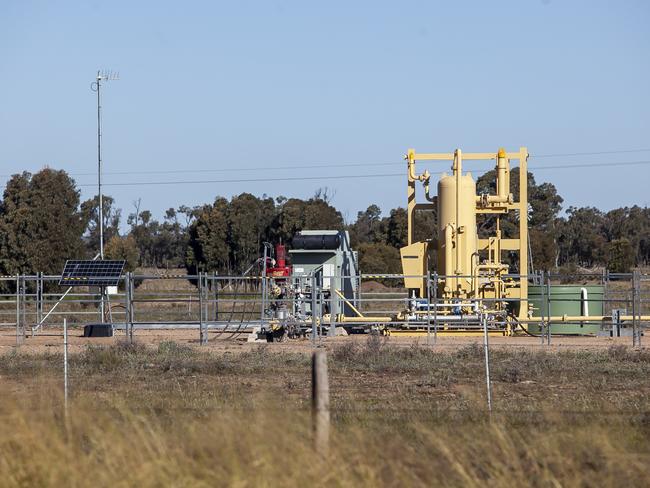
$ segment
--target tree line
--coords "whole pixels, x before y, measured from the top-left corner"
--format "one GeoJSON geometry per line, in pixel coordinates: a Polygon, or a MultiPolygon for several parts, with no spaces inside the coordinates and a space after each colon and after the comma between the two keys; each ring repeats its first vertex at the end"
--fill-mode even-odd
{"type": "MultiPolygon", "coordinates": [[[[332,205],[331,196],[326,190],[319,190],[309,199],[261,196],[243,193],[229,199],[218,197],[211,203],[193,207],[168,208],[162,220],[158,220],[136,200],[126,218],[127,231],[121,232],[123,213],[109,195],[103,198],[103,218],[106,258],[126,259],[128,267],[186,268],[189,272],[206,271],[239,274],[258,258],[264,242],[284,242],[290,246],[293,235],[301,229],[347,229],[350,233],[353,247],[359,251],[361,271],[371,273],[400,273],[399,249],[407,242],[407,213],[403,207],[392,209],[386,214],[375,204],[358,213],[354,222],[345,223],[342,214],[332,205]]],[[[26,172],[14,176],[7,182],[0,206],[0,273],[6,275],[40,272],[59,274],[67,258],[94,258],[99,248],[99,202],[97,197],[84,201],[74,181],[65,171],[46,168],[34,174],[26,172]]],[[[533,175],[529,174],[529,197],[530,249],[534,268],[540,270],[577,267],[607,267],[613,271],[621,272],[650,263],[650,208],[637,206],[620,208],[606,212],[590,207],[571,207],[562,215],[562,199],[553,184],[536,182],[533,175]]],[[[435,212],[416,213],[416,240],[437,239],[435,212]]],[[[512,212],[501,219],[500,227],[505,237],[515,237],[518,227],[516,214],[512,212]]],[[[494,173],[489,172],[477,179],[477,191],[494,193],[494,173]]],[[[497,222],[493,216],[479,216],[478,224],[479,234],[486,235],[494,231],[497,222]]],[[[518,198],[518,168],[513,168],[512,175],[514,195],[518,198]]]]}

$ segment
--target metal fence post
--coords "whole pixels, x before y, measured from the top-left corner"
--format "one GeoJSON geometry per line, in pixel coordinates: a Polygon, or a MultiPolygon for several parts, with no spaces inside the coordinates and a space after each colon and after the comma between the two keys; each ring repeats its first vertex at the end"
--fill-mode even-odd
{"type": "Polygon", "coordinates": [[[203,281],[204,279],[203,294],[203,313],[204,335],[204,344],[207,344],[208,340],[208,333],[209,311],[209,301],[210,294],[209,283],[208,272],[204,272],[203,281]]]}
{"type": "Polygon", "coordinates": [[[36,286],[36,316],[37,324],[40,324],[42,318],[43,302],[42,304],[43,296],[43,273],[39,271],[37,275],[36,286]]]}
{"type": "Polygon", "coordinates": [[[540,275],[538,278],[540,285],[541,296],[540,305],[540,329],[539,327],[540,335],[541,345],[544,345],[545,341],[546,329],[549,326],[545,319],[548,315],[548,303],[546,299],[546,286],[544,283],[544,279],[543,272],[539,271],[540,275]]]}
{"type": "Polygon", "coordinates": [[[323,336],[323,318],[324,314],[323,313],[325,305],[324,286],[322,280],[319,285],[318,302],[318,307],[317,305],[319,321],[318,322],[319,329],[318,334],[320,340],[323,336]]]}
{"type": "Polygon", "coordinates": [[[637,313],[636,308],[636,276],[633,270],[631,280],[632,295],[631,299],[632,313],[632,346],[635,347],[636,345],[636,317],[637,313]]]}
{"type": "Polygon", "coordinates": [[[68,339],[67,318],[63,318],[63,328],[64,350],[64,407],[66,415],[68,410],[68,339]]]}
{"type": "Polygon", "coordinates": [[[264,331],[265,327],[265,323],[267,304],[268,293],[267,286],[267,269],[268,259],[271,259],[272,248],[270,243],[264,242],[263,245],[263,260],[261,274],[261,305],[260,320],[261,326],[264,331]]]}
{"type": "Polygon", "coordinates": [[[26,308],[25,279],[25,277],[19,275],[17,281],[18,285],[17,290],[17,326],[16,337],[17,345],[23,344],[25,339],[26,308]]]}
{"type": "Polygon", "coordinates": [[[125,308],[126,312],[125,321],[125,328],[126,336],[131,343],[133,338],[132,331],[133,326],[132,311],[132,295],[131,293],[132,273],[128,271],[125,275],[125,308]]]}
{"type": "Polygon", "coordinates": [[[207,338],[204,329],[204,276],[202,272],[199,272],[198,279],[199,305],[199,322],[200,334],[199,341],[201,345],[205,345],[207,342],[207,338]]]}
{"type": "Polygon", "coordinates": [[[434,291],[433,289],[434,297],[434,344],[437,344],[437,340],[438,324],[437,320],[438,300],[438,285],[439,277],[437,271],[434,274],[434,291]]]}
{"type": "Polygon", "coordinates": [[[130,296],[131,304],[130,308],[131,312],[131,324],[130,328],[131,334],[131,340],[133,340],[134,332],[134,328],[136,320],[135,313],[136,294],[135,293],[135,277],[132,271],[130,274],[130,296]]]}
{"type": "Polygon", "coordinates": [[[601,280],[601,283],[603,287],[603,298],[602,302],[603,314],[612,313],[606,308],[610,306],[608,298],[608,294],[609,290],[608,285],[608,269],[603,269],[601,280]]]}
{"type": "MultiPolygon", "coordinates": [[[[330,297],[329,304],[330,320],[328,332],[329,337],[336,337],[337,316],[339,311],[338,308],[338,297],[336,294],[335,290],[337,290],[339,282],[342,284],[344,279],[340,276],[332,276],[330,279],[330,297]]],[[[343,308],[345,307],[343,304],[343,308]]]]}
{"type": "Polygon", "coordinates": [[[218,272],[214,270],[213,276],[214,298],[214,319],[217,323],[219,320],[219,287],[218,272]]]}
{"type": "Polygon", "coordinates": [[[632,331],[633,347],[640,347],[640,327],[641,305],[639,285],[640,285],[640,279],[638,270],[634,270],[632,274],[632,324],[632,331]]]}
{"type": "Polygon", "coordinates": [[[311,305],[312,327],[312,340],[315,345],[317,335],[317,329],[316,306],[316,296],[317,292],[316,287],[316,278],[315,273],[312,273],[311,280],[311,305]]]}
{"type": "Polygon", "coordinates": [[[430,345],[431,331],[431,290],[431,277],[429,271],[427,270],[426,278],[427,298],[427,345],[430,345]]]}
{"type": "Polygon", "coordinates": [[[643,306],[641,282],[641,274],[640,270],[636,270],[637,276],[637,290],[638,312],[637,335],[637,346],[641,347],[642,328],[641,325],[641,317],[643,313],[643,306]]]}
{"type": "Polygon", "coordinates": [[[484,341],[485,372],[486,376],[487,398],[487,402],[488,410],[491,414],[492,410],[492,403],[491,380],[490,376],[489,353],[489,349],[488,330],[487,326],[488,322],[488,318],[486,314],[481,314],[481,319],[483,323],[484,341]]]}
{"type": "Polygon", "coordinates": [[[551,276],[550,272],[547,272],[547,310],[548,316],[547,339],[547,345],[551,345],[551,318],[552,314],[551,307],[552,307],[551,302],[551,276]]]}
{"type": "Polygon", "coordinates": [[[20,336],[20,306],[21,308],[20,299],[20,276],[16,274],[16,293],[15,297],[16,307],[16,344],[18,347],[21,343],[20,336]]]}

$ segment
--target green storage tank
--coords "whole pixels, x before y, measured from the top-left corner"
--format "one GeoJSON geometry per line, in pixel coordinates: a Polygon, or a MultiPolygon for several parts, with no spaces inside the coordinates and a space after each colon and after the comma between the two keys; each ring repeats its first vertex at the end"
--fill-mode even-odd
{"type": "MultiPolygon", "coordinates": [[[[552,316],[559,316],[563,315],[578,316],[586,315],[593,316],[603,316],[604,287],[599,285],[550,285],[550,312],[552,316]]],[[[601,330],[601,321],[594,322],[563,322],[551,324],[551,334],[586,335],[595,335],[601,330]]],[[[529,306],[533,306],[533,317],[548,316],[548,306],[547,287],[543,285],[529,285],[528,292],[529,306]]],[[[540,334],[540,324],[532,323],[528,327],[529,333],[540,334]]]]}

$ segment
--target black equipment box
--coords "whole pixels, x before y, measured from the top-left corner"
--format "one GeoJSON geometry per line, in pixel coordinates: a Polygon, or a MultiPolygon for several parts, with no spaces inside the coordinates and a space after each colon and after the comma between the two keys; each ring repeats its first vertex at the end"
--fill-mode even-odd
{"type": "Polygon", "coordinates": [[[97,323],[99,324],[89,324],[84,326],[84,333],[83,337],[113,337],[113,329],[112,324],[97,323]]]}

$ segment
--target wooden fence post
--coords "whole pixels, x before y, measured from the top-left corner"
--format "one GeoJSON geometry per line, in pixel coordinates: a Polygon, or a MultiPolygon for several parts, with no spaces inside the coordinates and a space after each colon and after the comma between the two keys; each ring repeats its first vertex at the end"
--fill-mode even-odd
{"type": "Polygon", "coordinates": [[[322,349],[317,349],[312,356],[312,412],[314,425],[315,447],[318,453],[322,456],[327,456],[329,445],[329,426],[330,422],[329,403],[329,388],[326,350],[322,349]]]}

